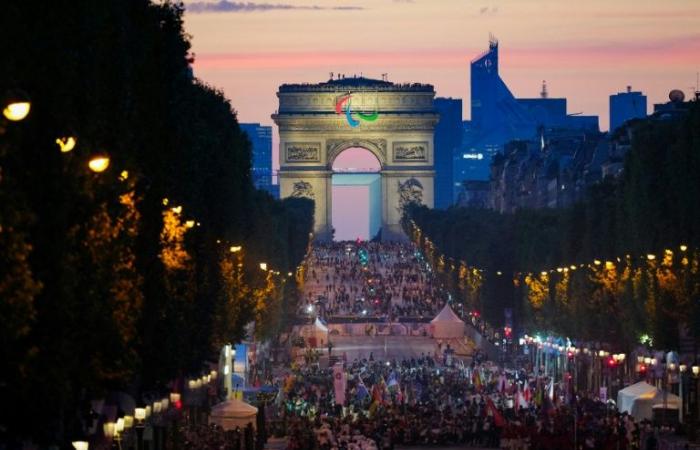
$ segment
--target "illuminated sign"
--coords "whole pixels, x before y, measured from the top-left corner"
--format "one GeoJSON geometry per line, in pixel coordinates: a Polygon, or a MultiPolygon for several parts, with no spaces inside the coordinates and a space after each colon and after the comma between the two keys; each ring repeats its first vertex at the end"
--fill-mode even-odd
{"type": "Polygon", "coordinates": [[[484,157],[482,153],[466,153],[464,154],[463,155],[463,159],[478,160],[482,160],[484,157]]]}
{"type": "Polygon", "coordinates": [[[352,128],[358,127],[362,121],[372,122],[378,120],[379,114],[377,111],[369,114],[358,112],[354,113],[360,120],[356,120],[351,109],[351,94],[342,95],[336,102],[335,109],[337,115],[344,114],[348,123],[352,128]]]}

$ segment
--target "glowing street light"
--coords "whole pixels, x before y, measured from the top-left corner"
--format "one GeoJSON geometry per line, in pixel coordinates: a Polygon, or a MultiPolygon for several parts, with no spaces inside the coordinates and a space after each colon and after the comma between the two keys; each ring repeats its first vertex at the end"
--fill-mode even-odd
{"type": "Polygon", "coordinates": [[[262,261],[259,265],[260,269],[264,271],[267,271],[268,269],[267,263],[263,262],[262,261]]]}
{"type": "Polygon", "coordinates": [[[104,172],[110,165],[110,158],[104,154],[100,154],[92,157],[88,163],[88,166],[93,172],[100,173],[104,172]]]}
{"type": "Polygon", "coordinates": [[[27,117],[31,108],[31,103],[28,95],[21,91],[14,91],[7,95],[5,101],[5,105],[3,109],[3,116],[10,121],[20,121],[27,117]]]}
{"type": "Polygon", "coordinates": [[[71,136],[66,137],[56,138],[56,143],[59,147],[61,153],[66,153],[72,151],[75,147],[77,143],[77,139],[71,136]]]}
{"type": "Polygon", "coordinates": [[[231,246],[230,248],[230,252],[233,253],[237,253],[241,251],[242,250],[242,246],[238,245],[240,246],[231,246]]]}

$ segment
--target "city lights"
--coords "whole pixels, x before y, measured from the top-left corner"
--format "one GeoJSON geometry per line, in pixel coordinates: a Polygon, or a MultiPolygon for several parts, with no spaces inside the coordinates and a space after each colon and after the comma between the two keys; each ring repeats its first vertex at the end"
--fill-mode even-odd
{"type": "Polygon", "coordinates": [[[55,143],[59,146],[60,152],[65,153],[72,151],[75,148],[77,141],[74,137],[68,136],[70,137],[57,138],[55,143]]]}
{"type": "Polygon", "coordinates": [[[31,103],[28,96],[24,93],[20,91],[13,91],[5,98],[5,106],[3,110],[3,116],[8,120],[16,122],[25,119],[29,113],[31,108],[31,103]]]}
{"type": "Polygon", "coordinates": [[[110,163],[110,158],[105,155],[96,155],[91,158],[88,163],[88,166],[93,172],[100,173],[104,172],[109,167],[110,163]]]}

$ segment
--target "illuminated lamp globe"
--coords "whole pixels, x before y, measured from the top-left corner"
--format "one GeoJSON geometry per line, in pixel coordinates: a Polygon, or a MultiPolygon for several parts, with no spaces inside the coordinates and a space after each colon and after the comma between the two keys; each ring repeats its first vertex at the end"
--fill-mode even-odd
{"type": "Polygon", "coordinates": [[[146,416],[146,413],[145,408],[135,408],[134,413],[134,417],[137,421],[141,421],[145,420],[146,416]]]}
{"type": "Polygon", "coordinates": [[[3,115],[8,120],[17,122],[26,118],[30,111],[31,107],[31,103],[27,94],[22,91],[16,90],[9,93],[4,100],[3,115]]]}
{"type": "Polygon", "coordinates": [[[95,173],[101,173],[105,171],[109,167],[110,163],[110,158],[103,154],[97,154],[92,157],[88,163],[88,167],[95,173]]]}
{"type": "Polygon", "coordinates": [[[71,443],[75,450],[88,450],[89,444],[87,441],[74,441],[71,443]]]}
{"type": "Polygon", "coordinates": [[[68,137],[57,138],[55,142],[59,147],[61,153],[66,153],[72,151],[75,147],[77,142],[76,138],[71,136],[66,136],[68,137]]]}

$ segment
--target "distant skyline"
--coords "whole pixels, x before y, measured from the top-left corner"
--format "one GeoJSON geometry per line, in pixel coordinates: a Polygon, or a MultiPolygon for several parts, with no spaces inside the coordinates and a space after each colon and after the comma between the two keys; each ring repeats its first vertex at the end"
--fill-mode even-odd
{"type": "MultiPolygon", "coordinates": [[[[567,97],[569,112],[599,115],[602,130],[608,129],[608,95],[624,91],[628,85],[647,94],[651,110],[653,103],[666,102],[669,90],[677,87],[689,95],[700,67],[700,0],[590,0],[583,2],[564,2],[560,0],[272,0],[248,2],[216,1],[186,1],[185,28],[191,36],[195,76],[222,90],[238,113],[239,121],[272,124],[270,116],[277,109],[277,88],[282,83],[327,81],[330,72],[379,78],[386,72],[390,81],[433,83],[437,96],[463,98],[464,118],[470,118],[469,62],[487,49],[489,33],[500,40],[500,74],[518,98],[539,97],[542,81],[546,79],[550,97],[567,97]]],[[[273,159],[277,169],[277,132],[274,126],[273,159]]]]}
{"type": "MultiPolygon", "coordinates": [[[[269,123],[276,104],[275,93],[278,85],[287,82],[317,82],[326,80],[330,72],[378,77],[387,72],[390,80],[426,82],[435,85],[437,95],[469,99],[469,61],[487,48],[489,32],[501,41],[501,74],[519,97],[537,97],[543,79],[547,80],[552,97],[569,97],[571,111],[600,115],[602,124],[607,127],[607,95],[624,90],[627,84],[648,94],[651,103],[664,101],[670,88],[679,88],[688,93],[700,68],[700,4],[697,0],[640,1],[636,0],[565,2],[558,0],[510,0],[488,1],[442,0],[277,0],[269,2],[186,2],[186,8],[200,8],[205,3],[213,6],[213,11],[198,13],[186,12],[185,25],[196,53],[195,72],[198,77],[224,90],[239,112],[241,121],[269,123]],[[282,8],[328,8],[351,7],[360,9],[283,9],[282,8]]],[[[469,117],[469,103],[465,101],[465,118],[469,117]]]]}

